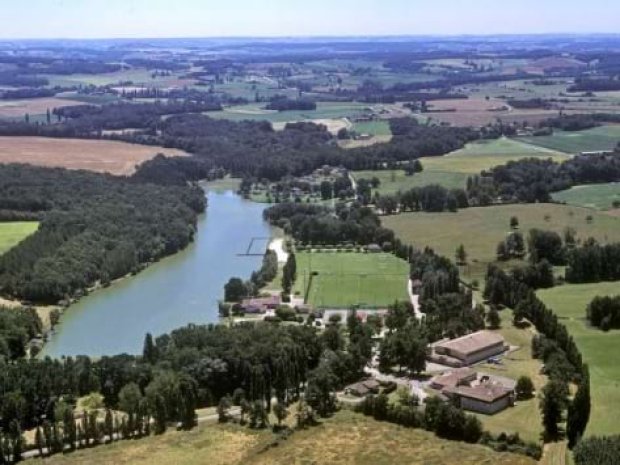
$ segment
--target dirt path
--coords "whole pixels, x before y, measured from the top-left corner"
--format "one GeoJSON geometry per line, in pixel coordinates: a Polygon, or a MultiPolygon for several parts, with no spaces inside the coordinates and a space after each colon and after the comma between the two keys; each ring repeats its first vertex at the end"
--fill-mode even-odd
{"type": "Polygon", "coordinates": [[[408,280],[407,288],[409,297],[414,310],[415,317],[419,320],[421,320],[424,314],[420,309],[419,299],[419,295],[413,293],[413,283],[411,279],[408,280]]]}

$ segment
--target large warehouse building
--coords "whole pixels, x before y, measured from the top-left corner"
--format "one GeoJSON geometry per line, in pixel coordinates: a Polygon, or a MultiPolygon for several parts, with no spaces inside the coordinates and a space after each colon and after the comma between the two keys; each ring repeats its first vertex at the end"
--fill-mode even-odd
{"type": "Polygon", "coordinates": [[[449,340],[445,339],[432,344],[429,359],[434,362],[450,366],[457,367],[467,366],[500,354],[504,352],[507,348],[504,340],[502,336],[493,332],[483,330],[454,339],[449,340]]]}

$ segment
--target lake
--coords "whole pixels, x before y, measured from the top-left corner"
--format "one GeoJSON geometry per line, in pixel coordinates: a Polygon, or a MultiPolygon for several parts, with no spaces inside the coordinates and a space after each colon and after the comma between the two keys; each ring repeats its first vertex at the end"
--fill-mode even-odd
{"type": "MultiPolygon", "coordinates": [[[[271,237],[271,227],[261,218],[265,205],[246,201],[232,191],[208,191],[207,213],[199,217],[194,243],[179,253],[161,260],[135,276],[123,279],[106,288],[95,291],[67,309],[42,353],[53,357],[82,355],[97,356],[124,353],[141,354],[145,333],[150,332],[155,336],[190,323],[204,324],[218,321],[218,300],[223,299],[223,287],[230,277],[237,276],[246,279],[261,266],[262,256],[238,256],[247,251],[253,238],[271,237]]],[[[267,244],[265,240],[255,240],[250,251],[263,253],[267,244]]]]}

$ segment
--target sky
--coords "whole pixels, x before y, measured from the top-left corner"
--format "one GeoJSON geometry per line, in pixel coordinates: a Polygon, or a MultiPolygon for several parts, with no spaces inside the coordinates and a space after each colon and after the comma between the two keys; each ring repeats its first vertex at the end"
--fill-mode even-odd
{"type": "Polygon", "coordinates": [[[24,0],[0,0],[0,38],[8,39],[27,38],[114,38],[165,37],[308,36],[429,35],[563,33],[620,33],[620,0],[614,0],[312,0],[24,0]]]}

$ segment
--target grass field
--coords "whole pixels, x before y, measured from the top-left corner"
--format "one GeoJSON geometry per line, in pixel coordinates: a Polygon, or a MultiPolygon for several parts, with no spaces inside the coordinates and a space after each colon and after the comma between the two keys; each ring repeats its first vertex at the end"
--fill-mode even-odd
{"type": "Polygon", "coordinates": [[[620,282],[603,283],[565,285],[545,290],[539,290],[537,294],[560,318],[574,338],[583,356],[585,362],[589,364],[591,380],[592,412],[586,432],[587,435],[603,435],[620,434],[620,423],[618,419],[620,415],[620,366],[614,356],[620,352],[620,330],[605,332],[588,326],[585,317],[586,307],[593,298],[598,295],[620,295],[620,282]]]}
{"type": "Polygon", "coordinates": [[[307,302],[316,307],[337,307],[346,308],[357,304],[374,307],[380,306],[384,307],[392,303],[396,300],[408,300],[407,286],[408,266],[406,262],[386,253],[363,253],[327,252],[317,253],[301,252],[296,254],[297,264],[297,278],[294,291],[303,297],[309,282],[309,278],[312,272],[319,273],[313,277],[307,302]]]}
{"type": "Polygon", "coordinates": [[[188,154],[180,150],[160,147],[140,145],[108,140],[60,139],[37,137],[0,137],[0,163],[26,163],[34,165],[52,167],[62,167],[70,169],[82,169],[99,172],[105,172],[117,175],[129,175],[134,172],[136,166],[160,153],[172,156],[183,156],[188,154]]]}
{"type": "Polygon", "coordinates": [[[383,194],[394,193],[400,190],[436,183],[448,188],[463,188],[466,183],[467,177],[498,165],[507,163],[509,161],[529,157],[552,158],[559,161],[566,159],[566,155],[548,149],[537,147],[506,138],[496,139],[497,140],[479,141],[467,144],[464,148],[443,156],[435,157],[424,157],[420,159],[424,169],[423,171],[412,176],[406,176],[403,170],[361,171],[354,173],[359,178],[370,178],[376,175],[381,181],[378,191],[383,194]]]}
{"type": "Polygon", "coordinates": [[[363,134],[370,134],[376,136],[391,136],[392,134],[390,129],[389,122],[385,120],[377,120],[379,121],[361,122],[355,122],[352,129],[358,133],[363,134]]]}
{"type": "Polygon", "coordinates": [[[383,225],[394,230],[399,239],[418,247],[428,246],[449,257],[454,257],[456,247],[462,243],[466,249],[469,264],[464,271],[464,275],[478,278],[485,272],[487,264],[494,261],[497,244],[510,232],[509,223],[511,216],[519,218],[520,228],[525,237],[531,228],[557,231],[560,235],[567,226],[575,229],[578,237],[582,239],[593,237],[602,242],[620,241],[620,218],[614,217],[585,208],[555,204],[521,204],[463,209],[455,213],[409,213],[382,217],[383,225]],[[592,222],[585,221],[588,215],[592,216],[592,222]]]}
{"type": "Polygon", "coordinates": [[[173,432],[134,441],[124,441],[64,455],[60,454],[43,460],[33,460],[28,463],[56,465],[211,465],[384,465],[397,463],[401,465],[536,465],[535,461],[524,456],[506,453],[497,453],[486,447],[438,439],[431,433],[417,429],[408,429],[384,422],[379,422],[348,411],[341,411],[314,427],[296,432],[287,440],[274,447],[268,447],[274,437],[270,430],[256,431],[232,425],[202,425],[189,432],[173,432]]]}
{"type": "Polygon", "coordinates": [[[368,106],[367,104],[352,102],[317,102],[317,110],[305,111],[299,111],[295,110],[278,112],[278,111],[263,110],[265,104],[252,104],[230,107],[218,112],[209,112],[208,116],[215,118],[229,119],[234,121],[249,120],[266,120],[272,123],[320,119],[336,119],[355,116],[361,114],[368,106]]]}
{"type": "Polygon", "coordinates": [[[7,222],[5,223],[0,223],[0,254],[5,252],[17,244],[26,237],[35,232],[38,227],[38,222],[7,222]]]}
{"type": "Polygon", "coordinates": [[[581,131],[572,132],[556,131],[550,136],[528,137],[519,138],[519,140],[538,146],[562,152],[574,154],[582,152],[611,150],[615,148],[620,138],[620,125],[607,125],[581,131]]]}
{"type": "Polygon", "coordinates": [[[600,184],[577,186],[570,189],[552,194],[553,199],[559,202],[602,210],[607,210],[613,208],[613,201],[620,201],[620,183],[608,183],[606,184],[600,184]]]}

